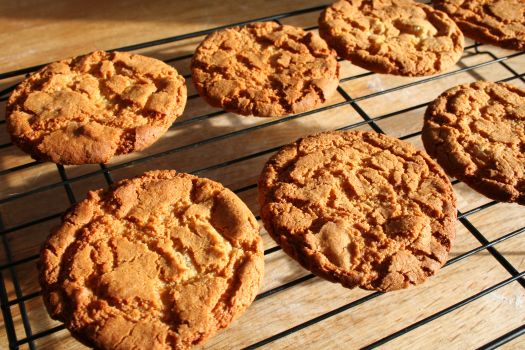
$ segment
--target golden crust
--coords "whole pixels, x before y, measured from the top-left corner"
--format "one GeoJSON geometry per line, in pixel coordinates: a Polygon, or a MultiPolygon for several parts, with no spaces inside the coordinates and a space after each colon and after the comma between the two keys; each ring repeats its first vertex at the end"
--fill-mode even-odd
{"type": "Polygon", "coordinates": [[[317,34],[306,32],[300,28],[269,22],[263,22],[218,31],[207,36],[197,49],[192,60],[192,73],[193,81],[200,95],[213,105],[235,113],[265,117],[279,116],[307,111],[325,102],[336,90],[339,79],[339,66],[335,54],[317,34]]]}
{"type": "Polygon", "coordinates": [[[474,83],[457,86],[444,92],[427,108],[422,136],[427,152],[436,159],[449,175],[457,178],[486,196],[499,201],[525,203],[525,90],[508,84],[479,81],[474,83]]]}
{"type": "Polygon", "coordinates": [[[525,2],[518,0],[434,0],[433,4],[435,8],[445,12],[456,22],[466,36],[480,42],[496,45],[504,48],[516,50],[525,50],[525,2]]]}
{"type": "Polygon", "coordinates": [[[319,19],[319,33],[339,55],[357,65],[374,72],[408,76],[420,76],[434,74],[452,67],[462,56],[464,45],[463,35],[455,23],[444,13],[424,4],[420,4],[409,0],[339,0],[324,10],[319,19]]]}
{"type": "Polygon", "coordinates": [[[15,89],[8,100],[6,120],[8,130],[14,143],[37,160],[45,160],[63,164],[79,164],[107,162],[114,156],[144,149],[157,140],[182,113],[186,102],[186,88],[184,78],[172,67],[156,59],[127,53],[97,51],[86,55],[53,63],[32,74],[15,89]]]}
{"type": "Polygon", "coordinates": [[[377,133],[355,132],[329,132],[303,138],[285,147],[268,161],[262,173],[259,182],[259,199],[262,220],[268,232],[285,251],[309,270],[324,278],[350,288],[356,287],[384,291],[396,290],[424,282],[428,276],[435,274],[445,262],[455,236],[456,202],[450,181],[436,163],[427,155],[407,143],[377,133]]]}
{"type": "Polygon", "coordinates": [[[204,342],[209,336],[226,327],[248,307],[255,297],[263,276],[263,251],[257,223],[253,215],[242,201],[230,191],[214,181],[172,171],[153,171],[138,177],[117,183],[110,189],[90,192],[85,200],[76,205],[64,216],[62,224],[54,230],[45,243],[39,264],[40,278],[45,304],[52,318],[62,321],[75,337],[93,347],[107,349],[113,348],[184,349],[204,342]]]}

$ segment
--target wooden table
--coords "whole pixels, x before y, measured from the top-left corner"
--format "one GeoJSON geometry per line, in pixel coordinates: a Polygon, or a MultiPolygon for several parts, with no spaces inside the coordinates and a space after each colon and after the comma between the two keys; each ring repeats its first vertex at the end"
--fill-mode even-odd
{"type": "MultiPolygon", "coordinates": [[[[258,214],[255,182],[264,163],[276,148],[301,136],[325,130],[352,128],[381,131],[406,140],[421,148],[420,132],[425,105],[446,88],[480,79],[506,80],[523,87],[523,81],[514,75],[525,73],[525,55],[467,41],[468,47],[460,63],[448,73],[426,78],[408,78],[371,74],[343,60],[340,92],[318,111],[277,119],[243,117],[210,107],[198,97],[188,77],[189,99],[185,113],[162,139],[145,151],[117,158],[105,167],[97,165],[59,167],[50,163],[39,164],[10,144],[3,120],[6,92],[0,93],[0,266],[3,284],[0,289],[4,319],[0,332],[0,349],[8,349],[10,340],[22,348],[57,349],[83,349],[59,323],[48,318],[40,297],[35,262],[42,242],[63,211],[73,202],[84,198],[87,191],[107,186],[110,181],[129,177],[151,169],[168,168],[195,173],[221,182],[233,190],[258,214]],[[17,339],[8,339],[15,331],[17,339]]],[[[462,183],[454,182],[461,218],[457,223],[457,236],[449,264],[436,276],[420,286],[386,294],[373,293],[357,289],[349,290],[311,275],[283,253],[264,231],[266,272],[261,294],[247,312],[229,328],[211,339],[202,349],[234,349],[255,345],[270,349],[346,349],[362,347],[375,343],[386,349],[441,348],[472,348],[484,345],[498,338],[523,333],[525,321],[525,282],[516,278],[525,268],[525,207],[516,205],[495,203],[471,190],[462,183]]],[[[152,4],[144,1],[63,1],[49,2],[30,0],[0,3],[0,73],[7,72],[98,49],[111,49],[208,29],[229,24],[318,6],[325,2],[300,0],[284,1],[157,1],[152,4]]],[[[187,77],[191,54],[203,35],[191,35],[181,40],[169,40],[159,45],[147,45],[133,51],[167,60],[187,77]]],[[[276,17],[281,22],[315,30],[318,8],[276,17]]],[[[506,342],[503,348],[525,349],[525,339],[524,335],[506,342]]],[[[0,79],[0,90],[4,90],[23,77],[16,75],[0,79]]]]}

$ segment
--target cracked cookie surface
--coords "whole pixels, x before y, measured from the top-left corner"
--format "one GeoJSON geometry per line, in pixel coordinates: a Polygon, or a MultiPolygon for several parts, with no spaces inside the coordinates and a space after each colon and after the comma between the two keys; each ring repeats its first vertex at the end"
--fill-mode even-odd
{"type": "Polygon", "coordinates": [[[186,101],[185,79],[172,67],[156,59],[130,53],[97,51],[89,54],[52,63],[32,74],[13,91],[7,103],[6,122],[12,141],[35,159],[67,164],[106,163],[114,156],[144,149],[163,135],[176,118],[182,114],[186,101]]]}
{"type": "Polygon", "coordinates": [[[455,236],[455,197],[449,180],[436,163],[427,155],[405,142],[376,133],[351,131],[347,132],[329,132],[307,137],[285,147],[269,160],[262,173],[259,182],[259,199],[262,219],[267,230],[284,251],[312,272],[324,278],[350,288],[358,286],[366,289],[387,291],[399,289],[424,282],[428,276],[435,274],[445,262],[455,236]]]}
{"type": "Polygon", "coordinates": [[[243,202],[233,193],[216,182],[173,171],[154,171],[132,179],[119,182],[109,189],[90,192],[87,198],[69,210],[63,218],[62,224],[53,231],[44,245],[39,265],[44,302],[52,318],[62,321],[75,337],[87,345],[102,349],[186,349],[203,342],[211,335],[223,328],[242,313],[255,298],[263,276],[263,250],[257,221],[243,202]]]}
{"type": "Polygon", "coordinates": [[[461,85],[445,91],[427,108],[422,136],[427,152],[436,159],[449,175],[457,178],[486,196],[499,201],[525,203],[525,90],[509,84],[480,81],[474,83],[461,85]]]}
{"type": "Polygon", "coordinates": [[[319,19],[319,33],[339,55],[357,65],[374,72],[410,76],[430,75],[450,68],[460,59],[464,46],[463,35],[455,23],[444,13],[424,4],[420,4],[409,0],[341,0],[334,3],[323,11],[319,19]]]}
{"type": "Polygon", "coordinates": [[[215,32],[206,37],[196,50],[192,60],[192,73],[193,81],[200,95],[212,105],[238,114],[265,117],[280,116],[307,111],[325,102],[336,90],[339,79],[339,66],[335,54],[317,34],[306,32],[301,28],[269,22],[261,22],[227,29],[215,32]]]}
{"type": "Polygon", "coordinates": [[[466,36],[480,42],[496,45],[504,48],[516,50],[525,50],[525,2],[521,0],[433,0],[434,7],[447,13],[458,25],[466,36]]]}

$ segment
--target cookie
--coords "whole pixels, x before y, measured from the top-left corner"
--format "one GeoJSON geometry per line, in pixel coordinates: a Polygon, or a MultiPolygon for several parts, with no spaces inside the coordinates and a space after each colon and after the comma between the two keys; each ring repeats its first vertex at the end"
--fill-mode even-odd
{"type": "Polygon", "coordinates": [[[446,261],[455,236],[456,202],[450,181],[436,163],[426,153],[416,150],[411,144],[380,134],[369,132],[346,131],[342,132],[328,132],[306,137],[284,147],[268,161],[259,180],[259,199],[262,220],[267,231],[286,253],[316,275],[349,288],[358,286],[368,290],[391,291],[422,283],[430,276],[436,273],[446,261]]]}
{"type": "Polygon", "coordinates": [[[339,55],[357,65],[374,72],[408,76],[424,76],[443,71],[453,66],[461,57],[464,46],[463,35],[457,26],[446,14],[427,5],[407,0],[340,0],[325,9],[319,19],[319,33],[339,55]]]}
{"type": "Polygon", "coordinates": [[[238,114],[265,117],[280,116],[303,112],[314,108],[325,102],[336,90],[339,79],[339,66],[335,54],[318,35],[293,26],[281,25],[274,22],[263,22],[217,31],[207,36],[197,49],[192,59],[191,68],[193,81],[200,95],[212,105],[238,114]]]}
{"type": "Polygon", "coordinates": [[[435,8],[445,12],[456,22],[466,36],[479,42],[496,45],[504,48],[516,50],[525,50],[525,2],[521,0],[434,0],[433,3],[435,8]]]}
{"type": "Polygon", "coordinates": [[[474,83],[457,86],[444,92],[426,110],[422,136],[427,152],[434,157],[450,176],[455,177],[486,196],[498,201],[515,202],[525,205],[525,90],[508,84],[479,81],[474,83]]]}
{"type": "Polygon", "coordinates": [[[62,224],[51,233],[44,246],[39,263],[41,284],[45,305],[52,318],[62,321],[75,337],[87,345],[99,349],[186,349],[203,342],[218,330],[226,327],[245,310],[255,297],[263,277],[263,250],[257,222],[252,213],[238,197],[218,183],[210,180],[166,170],[149,172],[139,177],[118,182],[109,189],[90,192],[87,198],[70,209],[63,218],[62,224]]]}
{"type": "Polygon", "coordinates": [[[143,150],[163,135],[176,118],[182,114],[186,101],[185,79],[172,67],[156,59],[128,53],[96,51],[87,55],[55,62],[32,74],[13,91],[7,103],[7,128],[13,142],[35,159],[63,164],[107,163],[113,156],[143,150]]]}

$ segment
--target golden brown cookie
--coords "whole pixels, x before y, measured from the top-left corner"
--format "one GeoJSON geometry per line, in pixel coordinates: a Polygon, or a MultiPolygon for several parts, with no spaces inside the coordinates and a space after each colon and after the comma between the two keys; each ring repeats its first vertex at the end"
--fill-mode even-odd
{"type": "Polygon", "coordinates": [[[322,133],[304,138],[283,148],[266,164],[259,181],[259,199],[262,220],[268,232],[285,251],[307,269],[319,276],[351,288],[358,286],[366,289],[384,291],[396,290],[424,282],[426,278],[436,273],[445,262],[455,236],[456,202],[450,181],[436,163],[425,153],[417,150],[410,144],[384,135],[368,132],[347,131],[322,133]]]}
{"type": "Polygon", "coordinates": [[[200,95],[212,105],[235,113],[264,117],[281,116],[310,110],[323,103],[336,91],[339,78],[339,66],[335,54],[317,34],[306,32],[300,28],[269,22],[263,22],[223,30],[209,34],[196,50],[192,60],[192,73],[193,81],[200,95]]]}
{"type": "Polygon", "coordinates": [[[75,337],[87,345],[100,349],[187,349],[204,341],[219,330],[226,327],[246,309],[255,298],[263,276],[263,250],[257,222],[252,213],[238,197],[218,183],[210,180],[166,170],[149,172],[139,177],[118,182],[109,189],[90,192],[87,198],[70,209],[63,218],[62,224],[52,232],[43,249],[39,265],[44,302],[52,318],[62,321],[75,337]]]}
{"type": "Polygon", "coordinates": [[[525,1],[521,0],[434,0],[433,3],[435,8],[445,12],[456,22],[466,36],[479,42],[491,44],[514,50],[525,50],[525,1]]]}
{"type": "Polygon", "coordinates": [[[34,158],[62,164],[106,163],[114,156],[144,149],[157,140],[182,113],[186,102],[186,88],[184,78],[172,67],[156,59],[127,53],[97,51],[86,55],[53,63],[32,74],[13,91],[7,103],[7,127],[13,142],[34,158]]]}
{"type": "Polygon", "coordinates": [[[463,35],[457,26],[446,14],[427,5],[408,0],[340,0],[325,9],[319,18],[319,33],[340,56],[363,68],[376,72],[408,76],[420,76],[433,74],[451,68],[461,57],[464,46],[463,35]]]}
{"type": "Polygon", "coordinates": [[[499,201],[525,203],[525,90],[508,84],[479,81],[474,83],[457,86],[444,92],[427,108],[422,136],[426,150],[433,156],[449,175],[455,177],[488,197],[499,201]]]}

